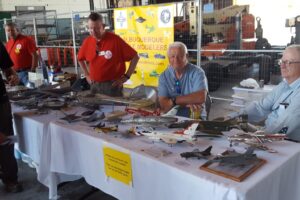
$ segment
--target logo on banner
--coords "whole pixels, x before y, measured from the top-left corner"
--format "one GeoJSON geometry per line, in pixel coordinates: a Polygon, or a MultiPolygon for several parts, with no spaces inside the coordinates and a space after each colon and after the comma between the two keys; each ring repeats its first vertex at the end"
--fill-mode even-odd
{"type": "Polygon", "coordinates": [[[160,20],[164,23],[166,24],[170,22],[171,16],[171,14],[169,10],[167,9],[163,10],[161,13],[160,20]]]}
{"type": "Polygon", "coordinates": [[[115,13],[116,19],[116,24],[115,24],[117,29],[127,29],[128,26],[127,21],[127,11],[125,10],[117,10],[113,11],[117,13],[115,13]]]}
{"type": "Polygon", "coordinates": [[[158,27],[163,28],[171,28],[173,23],[172,22],[173,19],[171,18],[173,17],[172,12],[172,6],[166,6],[164,7],[160,7],[158,10],[158,27]]]}

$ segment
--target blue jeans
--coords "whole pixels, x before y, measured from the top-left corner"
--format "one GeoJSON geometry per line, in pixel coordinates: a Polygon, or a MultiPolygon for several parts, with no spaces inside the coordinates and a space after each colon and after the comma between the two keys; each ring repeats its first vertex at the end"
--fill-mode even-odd
{"type": "Polygon", "coordinates": [[[20,84],[26,86],[28,82],[28,71],[20,71],[22,72],[17,72],[18,76],[20,80],[20,84]]]}

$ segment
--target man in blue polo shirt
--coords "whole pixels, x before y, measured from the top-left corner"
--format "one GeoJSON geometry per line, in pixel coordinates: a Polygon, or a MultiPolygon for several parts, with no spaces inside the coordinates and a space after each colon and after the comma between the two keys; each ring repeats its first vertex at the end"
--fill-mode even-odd
{"type": "Polygon", "coordinates": [[[167,69],[160,75],[159,82],[158,91],[159,101],[162,112],[167,112],[176,105],[181,106],[177,114],[177,115],[181,116],[190,117],[190,109],[194,112],[201,112],[201,118],[206,119],[205,103],[206,97],[208,90],[207,80],[204,72],[201,68],[194,65],[188,62],[187,56],[188,54],[186,45],[181,42],[175,42],[169,45],[168,52],[169,65],[167,69]]]}

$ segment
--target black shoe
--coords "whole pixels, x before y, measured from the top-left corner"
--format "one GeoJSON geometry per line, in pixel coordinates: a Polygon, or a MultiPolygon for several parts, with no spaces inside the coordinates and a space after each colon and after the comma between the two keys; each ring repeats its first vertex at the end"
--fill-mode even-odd
{"type": "Polygon", "coordinates": [[[5,191],[9,193],[15,193],[22,192],[23,190],[22,184],[21,184],[17,182],[15,183],[5,183],[5,191]]]}

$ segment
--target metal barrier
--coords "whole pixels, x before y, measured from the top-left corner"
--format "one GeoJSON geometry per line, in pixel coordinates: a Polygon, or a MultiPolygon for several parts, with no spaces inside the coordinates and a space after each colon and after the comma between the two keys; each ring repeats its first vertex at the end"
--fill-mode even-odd
{"type": "MultiPolygon", "coordinates": [[[[190,61],[200,66],[205,70],[208,80],[209,88],[212,98],[223,99],[230,99],[230,91],[226,95],[219,92],[232,87],[237,84],[242,80],[248,78],[253,78],[259,81],[263,79],[265,83],[270,82],[271,76],[278,73],[278,66],[276,61],[279,57],[284,48],[273,48],[266,39],[262,37],[262,26],[259,19],[255,18],[249,11],[249,6],[232,6],[225,9],[209,13],[202,9],[204,7],[201,0],[199,1],[186,1],[174,3],[175,14],[174,19],[174,37],[176,41],[181,41],[187,45],[190,56],[190,61]]],[[[35,17],[30,19],[14,19],[26,25],[31,24],[32,31],[26,33],[34,36],[38,47],[41,48],[47,48],[47,64],[62,67],[71,66],[75,66],[74,71],[79,74],[76,54],[84,38],[89,34],[87,26],[87,18],[90,11],[59,14],[53,13],[35,17]]],[[[106,9],[95,11],[102,14],[108,29],[113,30],[113,9],[106,9]]]]}

